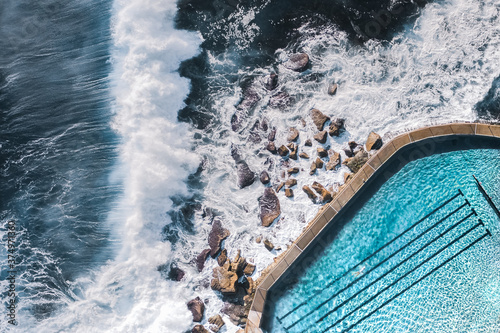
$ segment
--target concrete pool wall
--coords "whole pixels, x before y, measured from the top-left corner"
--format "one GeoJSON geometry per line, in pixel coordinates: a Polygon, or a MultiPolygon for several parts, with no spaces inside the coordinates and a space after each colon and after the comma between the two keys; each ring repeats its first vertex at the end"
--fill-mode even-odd
{"type": "Polygon", "coordinates": [[[246,333],[262,333],[261,327],[267,296],[271,289],[292,267],[295,262],[305,255],[311,244],[318,240],[321,232],[328,226],[336,221],[335,217],[345,210],[355,200],[351,200],[365,189],[373,179],[382,177],[382,182],[388,179],[406,164],[417,159],[439,153],[444,142],[448,142],[454,138],[462,138],[451,143],[445,150],[465,150],[478,147],[472,141],[482,140],[487,141],[496,140],[500,149],[500,125],[477,123],[452,123],[443,125],[429,126],[415,130],[396,136],[382,146],[353,177],[342,188],[330,203],[324,205],[300,235],[287,250],[279,256],[271,266],[265,269],[256,290],[249,314],[245,330],[246,333]],[[397,167],[390,170],[386,167],[389,161],[397,167]]]}

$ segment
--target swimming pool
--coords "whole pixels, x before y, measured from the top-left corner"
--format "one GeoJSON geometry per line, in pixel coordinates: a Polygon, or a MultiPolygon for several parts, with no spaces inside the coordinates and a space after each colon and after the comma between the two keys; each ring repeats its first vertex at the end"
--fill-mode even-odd
{"type": "Polygon", "coordinates": [[[437,154],[410,162],[365,198],[355,199],[348,212],[328,231],[331,241],[319,245],[297,264],[285,280],[274,286],[268,297],[263,329],[270,332],[498,332],[500,325],[500,264],[499,219],[479,190],[472,174],[481,181],[495,202],[500,203],[500,196],[496,193],[500,182],[500,151],[496,149],[471,149],[437,154]]]}

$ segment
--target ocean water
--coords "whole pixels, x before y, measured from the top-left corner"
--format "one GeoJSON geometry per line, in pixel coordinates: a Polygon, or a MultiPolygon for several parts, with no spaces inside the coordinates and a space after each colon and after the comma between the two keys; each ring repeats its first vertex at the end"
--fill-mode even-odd
{"type": "MultiPolygon", "coordinates": [[[[281,172],[290,165],[264,151],[266,131],[257,131],[261,141],[249,135],[256,119],[277,129],[277,144],[285,143],[287,127],[295,126],[300,130],[299,149],[313,155],[318,146],[303,149],[303,142],[315,133],[307,112],[314,107],[331,116],[346,118],[346,131],[338,138],[329,138],[326,145],[338,151],[351,139],[362,143],[371,130],[384,134],[428,124],[456,120],[499,119],[499,3],[494,1],[472,2],[461,0],[425,2],[353,1],[225,1],[151,0],[113,1],[7,0],[0,2],[0,137],[2,242],[6,242],[7,221],[16,221],[17,234],[17,327],[1,320],[0,331],[46,332],[185,332],[193,326],[185,303],[198,295],[207,302],[205,319],[219,311],[224,302],[210,290],[209,284],[215,261],[209,259],[200,274],[192,261],[206,247],[212,211],[232,233],[224,244],[232,257],[238,250],[257,265],[256,278],[281,250],[270,252],[254,240],[261,234],[284,250],[319,209],[299,188],[315,179],[328,187],[342,183],[345,166],[334,172],[319,171],[313,178],[300,171],[293,200],[280,195],[282,217],[269,228],[260,227],[257,199],[265,189],[258,181],[243,190],[236,187],[236,167],[231,157],[231,144],[238,149],[253,171],[268,170],[273,185],[281,180],[281,172]],[[237,132],[232,130],[230,120],[246,90],[253,89],[260,97],[237,132]],[[312,65],[303,73],[286,70],[282,64],[294,52],[307,52],[312,65]],[[283,109],[268,106],[270,97],[284,91],[292,98],[283,109]],[[279,75],[279,87],[271,93],[263,88],[263,77],[273,71],[279,75]],[[172,264],[187,272],[182,282],[169,281],[167,274],[172,264]],[[340,86],[335,97],[325,93],[331,81],[340,86]]],[[[3,303],[7,303],[7,250],[1,246],[2,273],[0,286],[3,303]]],[[[303,160],[289,164],[308,170],[310,164],[303,160]]],[[[237,331],[226,317],[227,332],[237,331]]]]}

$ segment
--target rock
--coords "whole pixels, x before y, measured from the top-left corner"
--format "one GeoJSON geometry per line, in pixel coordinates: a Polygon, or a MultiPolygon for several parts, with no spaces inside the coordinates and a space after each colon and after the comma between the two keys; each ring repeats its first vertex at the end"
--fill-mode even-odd
{"type": "Polygon", "coordinates": [[[312,141],[309,139],[307,139],[304,144],[306,146],[310,146],[308,147],[312,146],[312,141]]]}
{"type": "Polygon", "coordinates": [[[334,152],[330,157],[329,161],[326,165],[326,170],[334,170],[341,162],[340,154],[338,152],[334,152]]]}
{"type": "Polygon", "coordinates": [[[264,86],[267,90],[271,91],[275,89],[277,87],[278,83],[278,75],[274,73],[271,73],[267,78],[265,83],[264,86]]]}
{"type": "Polygon", "coordinates": [[[315,181],[312,185],[311,187],[318,193],[319,193],[323,202],[330,202],[332,199],[332,195],[324,186],[319,183],[315,181]]]}
{"type": "Polygon", "coordinates": [[[353,150],[359,145],[354,141],[350,141],[349,140],[348,145],[351,150],[353,150]]]}
{"type": "Polygon", "coordinates": [[[285,196],[288,197],[293,197],[294,195],[293,190],[288,188],[286,189],[285,190],[285,196]]]}
{"type": "Polygon", "coordinates": [[[309,63],[309,56],[305,53],[297,53],[299,54],[294,54],[290,56],[289,60],[284,63],[284,66],[289,69],[297,72],[301,72],[304,71],[309,63]]]}
{"type": "Polygon", "coordinates": [[[346,148],[345,150],[344,148],[344,151],[346,155],[346,156],[350,158],[354,156],[354,154],[350,148],[346,148]]]}
{"type": "Polygon", "coordinates": [[[198,325],[194,326],[191,332],[194,333],[211,333],[202,325],[198,325]]]}
{"type": "Polygon", "coordinates": [[[318,156],[315,162],[317,168],[321,169],[323,167],[324,163],[318,156]]]}
{"type": "Polygon", "coordinates": [[[256,266],[250,263],[247,263],[247,264],[244,269],[243,273],[248,276],[252,275],[254,273],[256,266]]]}
{"type": "Polygon", "coordinates": [[[297,159],[298,148],[297,145],[293,143],[289,143],[287,146],[290,151],[290,153],[289,157],[294,160],[298,160],[297,159]]]}
{"type": "Polygon", "coordinates": [[[293,101],[291,97],[288,93],[284,92],[280,92],[270,97],[269,104],[269,106],[273,108],[284,109],[292,104],[293,101]]]}
{"type": "Polygon", "coordinates": [[[262,235],[259,235],[256,239],[256,243],[260,244],[262,240],[262,235]]]}
{"type": "Polygon", "coordinates": [[[246,278],[248,285],[245,290],[248,295],[251,295],[255,290],[255,283],[251,277],[246,277],[246,278]]]}
{"type": "Polygon", "coordinates": [[[293,168],[289,168],[287,171],[288,175],[295,174],[299,172],[301,170],[297,167],[291,167],[293,168]]]}
{"type": "Polygon", "coordinates": [[[260,125],[260,129],[265,132],[268,130],[268,122],[266,118],[265,118],[263,119],[262,120],[262,121],[260,125]]]}
{"type": "Polygon", "coordinates": [[[256,91],[252,90],[248,90],[243,93],[243,98],[241,101],[237,106],[238,111],[239,110],[249,110],[253,108],[258,102],[260,99],[260,97],[256,91]]]}
{"type": "Polygon", "coordinates": [[[269,141],[273,141],[275,140],[276,132],[276,128],[273,127],[268,135],[268,139],[269,141]]]}
{"type": "Polygon", "coordinates": [[[258,120],[256,120],[254,124],[250,130],[250,133],[248,139],[251,142],[256,143],[260,143],[262,140],[259,129],[260,125],[260,121],[258,120]]]}
{"type": "Polygon", "coordinates": [[[317,148],[317,152],[319,156],[319,157],[323,158],[321,157],[327,157],[328,155],[328,151],[322,147],[318,147],[320,148],[317,148]]]}
{"type": "Polygon", "coordinates": [[[272,188],[265,188],[264,195],[259,198],[260,214],[261,222],[263,226],[267,227],[272,224],[272,223],[281,213],[279,200],[272,188]]]}
{"type": "Polygon", "coordinates": [[[216,333],[219,332],[220,328],[225,325],[225,324],[221,316],[217,314],[218,315],[213,316],[208,319],[208,322],[211,324],[210,329],[214,332],[216,333]]]}
{"type": "Polygon", "coordinates": [[[313,191],[309,186],[305,185],[304,185],[302,189],[313,202],[315,202],[317,198],[316,194],[313,191]]]}
{"type": "Polygon", "coordinates": [[[196,298],[188,302],[187,305],[188,308],[191,312],[193,316],[193,321],[196,322],[201,322],[205,310],[205,306],[202,300],[198,297],[196,297],[196,298]]]}
{"type": "Polygon", "coordinates": [[[351,178],[352,180],[353,175],[354,174],[350,173],[346,172],[344,175],[344,183],[347,183],[351,178]]]}
{"type": "Polygon", "coordinates": [[[297,140],[299,136],[299,131],[295,128],[293,127],[289,129],[289,134],[287,138],[288,141],[295,141],[297,140]]]}
{"type": "Polygon", "coordinates": [[[377,133],[373,132],[371,132],[368,137],[366,143],[366,147],[367,151],[371,151],[372,149],[376,150],[382,147],[383,144],[382,139],[377,133]]]}
{"type": "Polygon", "coordinates": [[[311,117],[313,121],[313,122],[319,131],[322,131],[324,126],[325,122],[329,120],[330,118],[317,109],[312,109],[310,112],[311,117]]]}
{"type": "Polygon", "coordinates": [[[313,138],[317,141],[323,144],[326,142],[327,138],[327,133],[326,131],[322,131],[316,134],[315,134],[313,138]]]}
{"type": "Polygon", "coordinates": [[[344,119],[338,118],[339,119],[332,120],[331,124],[330,122],[329,130],[328,131],[330,136],[336,136],[338,137],[341,133],[341,132],[345,130],[344,125],[345,121],[344,119]]]}
{"type": "Polygon", "coordinates": [[[309,174],[312,175],[316,172],[317,168],[316,162],[313,162],[311,165],[309,174]]]}
{"type": "Polygon", "coordinates": [[[263,185],[264,183],[264,185],[269,183],[270,182],[270,178],[268,173],[266,172],[268,171],[262,171],[260,175],[260,180],[263,185]]]}
{"type": "Polygon", "coordinates": [[[299,157],[306,159],[309,159],[309,155],[304,152],[303,152],[299,154],[299,157]]]}
{"type": "Polygon", "coordinates": [[[236,284],[238,280],[238,276],[237,276],[236,272],[229,271],[223,267],[216,267],[213,271],[213,278],[211,282],[211,289],[219,291],[225,294],[232,294],[236,292],[236,284]]]}
{"type": "Polygon", "coordinates": [[[210,254],[212,258],[215,258],[218,253],[221,249],[221,245],[222,241],[230,235],[230,232],[226,229],[223,228],[221,223],[219,219],[215,218],[213,223],[211,231],[210,231],[208,240],[210,248],[210,254]]]}
{"type": "Polygon", "coordinates": [[[220,254],[217,258],[218,265],[221,267],[226,263],[228,257],[227,256],[227,250],[225,249],[223,249],[220,254]]]}
{"type": "Polygon", "coordinates": [[[282,189],[285,184],[285,182],[282,182],[277,186],[276,191],[277,192],[278,192],[282,189]]]}
{"type": "Polygon", "coordinates": [[[287,147],[283,145],[281,146],[280,146],[278,150],[278,154],[283,157],[287,155],[288,155],[289,151],[287,147]]]}
{"type": "Polygon", "coordinates": [[[289,178],[291,179],[288,179],[285,183],[286,186],[291,187],[297,185],[297,180],[293,178],[289,178]]]}
{"type": "MultiPolygon", "coordinates": [[[[171,280],[176,281],[181,281],[184,276],[185,276],[185,272],[181,269],[176,266],[172,265],[168,274],[168,278],[171,280]]],[[[206,260],[206,255],[205,258],[206,260]]]]}
{"type": "Polygon", "coordinates": [[[236,163],[240,163],[242,160],[242,158],[236,145],[232,144],[231,145],[231,155],[233,159],[236,163]]]}
{"type": "Polygon", "coordinates": [[[205,262],[208,256],[211,252],[211,249],[205,249],[197,256],[196,261],[196,266],[199,272],[200,272],[203,270],[205,262]]]}
{"type": "Polygon", "coordinates": [[[336,94],[338,86],[336,83],[333,83],[329,85],[328,90],[328,94],[333,96],[334,95],[336,94]]]}
{"type": "Polygon", "coordinates": [[[353,173],[355,173],[368,161],[369,157],[368,153],[363,150],[358,152],[355,156],[350,159],[346,165],[353,173]]]}
{"type": "Polygon", "coordinates": [[[225,303],[222,309],[221,310],[222,313],[228,315],[231,322],[235,325],[242,325],[246,323],[246,310],[244,306],[230,303],[225,303]]]}
{"type": "Polygon", "coordinates": [[[238,184],[239,188],[241,189],[248,186],[252,185],[255,179],[255,172],[251,171],[246,162],[242,161],[241,162],[237,164],[238,184]]]}
{"type": "Polygon", "coordinates": [[[277,152],[277,150],[274,142],[268,142],[267,146],[266,144],[266,149],[273,154],[276,154],[277,152]]]}
{"type": "Polygon", "coordinates": [[[237,272],[235,273],[239,276],[243,275],[243,270],[247,263],[245,258],[240,256],[240,252],[238,249],[238,253],[236,257],[233,261],[231,261],[230,268],[231,272],[237,272]]]}
{"type": "Polygon", "coordinates": [[[264,244],[267,250],[270,251],[274,249],[274,245],[267,239],[265,239],[264,242],[264,244]]]}

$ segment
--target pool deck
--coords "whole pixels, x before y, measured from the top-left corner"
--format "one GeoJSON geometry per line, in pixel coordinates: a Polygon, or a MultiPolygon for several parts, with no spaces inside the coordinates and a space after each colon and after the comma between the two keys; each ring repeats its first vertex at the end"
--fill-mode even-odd
{"type": "Polygon", "coordinates": [[[402,148],[422,140],[447,136],[466,135],[492,137],[500,137],[500,125],[496,125],[481,123],[452,123],[443,125],[428,126],[396,136],[382,146],[353,177],[343,186],[341,190],[330,203],[324,205],[317,214],[291,246],[275,260],[273,264],[265,270],[256,289],[255,294],[250,310],[245,330],[246,333],[262,333],[260,326],[266,300],[267,293],[273,285],[308,247],[321,232],[364,185],[367,180],[392,156],[402,148]]]}

